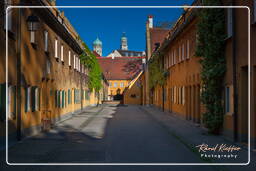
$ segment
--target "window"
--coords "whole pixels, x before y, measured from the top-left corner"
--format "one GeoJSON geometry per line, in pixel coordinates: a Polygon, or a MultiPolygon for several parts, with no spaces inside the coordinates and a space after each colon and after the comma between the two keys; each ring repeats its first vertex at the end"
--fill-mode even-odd
{"type": "Polygon", "coordinates": [[[9,86],[8,89],[8,118],[11,119],[15,119],[16,102],[16,91],[15,86],[9,86]]]}
{"type": "Polygon", "coordinates": [[[118,83],[114,83],[114,87],[117,87],[118,85],[118,83]]]}
{"type": "Polygon", "coordinates": [[[80,65],[80,59],[78,57],[78,71],[80,72],[81,67],[80,69],[81,66],[80,65]]]}
{"type": "Polygon", "coordinates": [[[230,112],[230,87],[227,86],[225,89],[225,112],[228,113],[230,112]]]}
{"type": "Polygon", "coordinates": [[[177,100],[176,94],[177,96],[176,90],[177,92],[176,87],[175,85],[174,88],[174,103],[176,103],[176,98],[177,100]]]}
{"type": "Polygon", "coordinates": [[[71,66],[71,51],[69,49],[69,66],[71,66]]]}
{"type": "Polygon", "coordinates": [[[256,0],[254,0],[253,9],[253,13],[254,15],[253,14],[254,23],[256,23],[256,0]]]}
{"type": "Polygon", "coordinates": [[[30,41],[31,43],[35,43],[35,31],[30,31],[30,41]]]}
{"type": "Polygon", "coordinates": [[[5,120],[6,106],[6,84],[4,83],[2,84],[0,84],[0,121],[4,121],[5,120]]]}
{"type": "Polygon", "coordinates": [[[65,46],[61,45],[61,61],[64,62],[64,47],[65,46]]]}
{"type": "Polygon", "coordinates": [[[73,63],[74,61],[74,69],[76,69],[76,56],[74,54],[73,59],[74,57],[73,61],[74,59],[73,63]]]}
{"type": "Polygon", "coordinates": [[[122,81],[120,84],[120,87],[124,87],[124,83],[122,81]]]}
{"type": "Polygon", "coordinates": [[[232,17],[233,13],[233,9],[232,8],[228,8],[227,11],[227,33],[228,37],[231,37],[233,33],[232,27],[233,23],[232,19],[233,21],[233,15],[232,17]]]}
{"type": "Polygon", "coordinates": [[[48,31],[44,31],[44,51],[47,52],[48,52],[48,31]]]}
{"type": "Polygon", "coordinates": [[[40,110],[39,109],[39,97],[40,99],[39,95],[39,91],[38,87],[35,86],[31,88],[31,100],[32,112],[40,110]]]}
{"type": "Polygon", "coordinates": [[[182,60],[186,59],[185,58],[185,51],[184,53],[185,49],[185,46],[183,42],[182,47],[182,60]]]}
{"type": "Polygon", "coordinates": [[[187,49],[186,58],[189,59],[190,57],[190,44],[188,39],[187,42],[187,49]]]}
{"type": "Polygon", "coordinates": [[[185,105],[185,87],[183,85],[182,90],[182,104],[185,105]]]}
{"type": "Polygon", "coordinates": [[[63,109],[65,106],[65,91],[63,89],[62,93],[61,97],[62,95],[62,101],[61,99],[62,103],[61,106],[63,109]]]}
{"type": "Polygon", "coordinates": [[[26,101],[25,106],[25,112],[29,112],[31,109],[31,87],[27,87],[25,91],[25,96],[26,94],[25,98],[26,100],[25,103],[26,101]]]}
{"type": "MultiPolygon", "coordinates": [[[[8,27],[6,27],[6,22],[5,19],[6,19],[4,16],[4,27],[5,31],[7,28],[9,32],[10,31],[12,30],[12,16],[13,14],[12,9],[10,9],[6,12],[9,12],[5,15],[7,15],[7,21],[8,19],[7,23],[8,21],[8,27]]],[[[4,4],[5,3],[4,11],[9,5],[12,5],[12,0],[5,0],[4,4]]]]}
{"type": "Polygon", "coordinates": [[[109,87],[112,87],[112,83],[109,83],[109,87]]]}
{"type": "Polygon", "coordinates": [[[49,74],[51,73],[51,64],[49,59],[47,59],[46,62],[46,73],[49,74]]]}
{"type": "Polygon", "coordinates": [[[71,104],[71,93],[69,88],[68,93],[68,104],[71,104]]]}
{"type": "Polygon", "coordinates": [[[55,39],[55,58],[58,58],[58,41],[59,40],[55,39]]]}
{"type": "Polygon", "coordinates": [[[176,64],[176,50],[174,50],[174,64],[176,64]]]}
{"type": "Polygon", "coordinates": [[[63,104],[62,91],[59,91],[59,106],[61,109],[63,104]]]}

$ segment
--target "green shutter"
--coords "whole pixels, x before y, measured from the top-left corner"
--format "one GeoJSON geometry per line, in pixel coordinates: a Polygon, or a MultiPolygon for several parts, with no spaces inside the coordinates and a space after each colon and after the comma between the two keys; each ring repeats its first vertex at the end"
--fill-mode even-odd
{"type": "Polygon", "coordinates": [[[55,107],[58,107],[58,92],[59,91],[55,90],[55,107]]]}
{"type": "Polygon", "coordinates": [[[65,102],[65,91],[63,89],[62,94],[62,108],[64,108],[65,102]]]}
{"type": "Polygon", "coordinates": [[[70,104],[70,90],[68,90],[68,104],[70,104]]]}
{"type": "Polygon", "coordinates": [[[58,90],[57,91],[57,107],[60,107],[60,94],[58,90]]]}
{"type": "Polygon", "coordinates": [[[74,104],[76,104],[76,89],[74,89],[74,104]]]}
{"type": "Polygon", "coordinates": [[[0,84],[0,120],[3,121],[5,120],[6,108],[6,84],[4,83],[5,84],[0,84]]]}

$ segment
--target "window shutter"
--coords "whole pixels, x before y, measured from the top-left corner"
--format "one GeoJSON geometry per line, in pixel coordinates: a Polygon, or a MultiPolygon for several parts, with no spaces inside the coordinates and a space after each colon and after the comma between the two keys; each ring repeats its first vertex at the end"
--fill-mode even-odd
{"type": "Polygon", "coordinates": [[[36,87],[32,87],[31,92],[31,102],[32,108],[32,112],[34,112],[36,107],[35,108],[36,104],[36,100],[35,95],[36,97],[35,93],[36,87]]]}
{"type": "Polygon", "coordinates": [[[5,84],[0,84],[0,120],[3,121],[5,120],[6,108],[6,84],[4,83],[5,84]]]}
{"type": "Polygon", "coordinates": [[[65,91],[63,89],[62,94],[62,108],[66,107],[65,106],[65,91]]]}
{"type": "Polygon", "coordinates": [[[58,107],[58,92],[59,91],[55,90],[55,107],[58,107]]]}

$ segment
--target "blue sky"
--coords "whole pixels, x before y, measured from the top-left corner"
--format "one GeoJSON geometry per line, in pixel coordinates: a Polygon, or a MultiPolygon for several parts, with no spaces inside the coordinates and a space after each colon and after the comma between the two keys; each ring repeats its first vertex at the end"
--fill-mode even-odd
{"type": "MultiPolygon", "coordinates": [[[[166,9],[144,8],[134,9],[136,8],[124,9],[119,8],[117,9],[112,8],[104,9],[100,8],[92,9],[84,8],[78,9],[66,8],[60,10],[65,12],[65,16],[66,16],[88,46],[92,49],[92,42],[98,37],[103,43],[103,56],[105,56],[115,49],[120,49],[120,39],[122,35],[122,32],[126,32],[126,35],[128,39],[128,46],[129,50],[136,50],[141,51],[145,50],[145,26],[148,15],[154,15],[154,23],[165,21],[176,21],[182,12],[182,9],[166,9]]],[[[78,6],[136,6],[177,6],[186,4],[188,5],[192,4],[193,0],[160,0],[156,1],[150,0],[92,0],[57,0],[57,5],[61,5],[65,6],[69,5],[78,6]]]]}

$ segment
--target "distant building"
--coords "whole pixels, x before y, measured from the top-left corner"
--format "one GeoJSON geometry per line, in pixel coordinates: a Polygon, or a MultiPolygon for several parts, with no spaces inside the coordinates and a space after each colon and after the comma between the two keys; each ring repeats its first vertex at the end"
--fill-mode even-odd
{"type": "Polygon", "coordinates": [[[121,57],[117,58],[105,57],[98,57],[98,60],[103,72],[103,73],[109,84],[109,90],[108,94],[109,96],[108,100],[121,100],[122,98],[124,89],[128,86],[132,80],[136,78],[138,74],[142,71],[142,65],[144,57],[121,57]]]}
{"type": "Polygon", "coordinates": [[[102,55],[102,43],[99,39],[98,37],[93,43],[93,51],[100,55],[101,57],[102,55]]]}
{"type": "Polygon", "coordinates": [[[143,51],[136,51],[128,50],[128,42],[127,38],[125,34],[125,32],[123,32],[123,34],[121,38],[121,40],[120,49],[114,50],[108,55],[106,56],[109,57],[113,57],[111,58],[120,57],[136,57],[145,56],[145,52],[143,51]]]}

